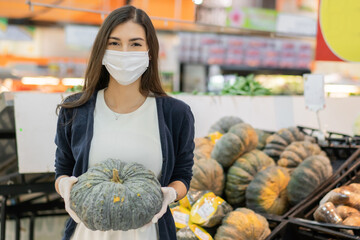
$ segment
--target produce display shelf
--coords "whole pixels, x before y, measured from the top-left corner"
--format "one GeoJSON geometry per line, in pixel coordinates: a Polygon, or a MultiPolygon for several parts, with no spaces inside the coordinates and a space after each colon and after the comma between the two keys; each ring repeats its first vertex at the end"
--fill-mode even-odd
{"type": "Polygon", "coordinates": [[[326,182],[326,186],[321,192],[307,197],[298,208],[289,215],[289,219],[295,224],[303,226],[303,227],[297,229],[296,234],[301,234],[305,231],[309,231],[309,229],[314,232],[319,236],[322,236],[322,238],[313,238],[316,239],[326,239],[326,234],[330,232],[336,232],[337,234],[346,235],[338,239],[360,239],[360,227],[352,227],[340,225],[325,224],[316,222],[312,222],[314,219],[313,214],[318,207],[321,199],[330,191],[335,188],[353,183],[360,183],[360,149],[358,149],[351,158],[353,161],[348,168],[346,172],[342,173],[330,179],[326,182]],[[350,229],[354,230],[356,238],[352,235],[340,232],[339,229],[350,229]]]}
{"type": "Polygon", "coordinates": [[[314,137],[317,144],[319,144],[323,151],[325,151],[332,162],[333,168],[338,169],[345,159],[349,158],[360,146],[360,136],[350,136],[345,134],[334,132],[327,132],[324,140],[319,140],[318,136],[319,136],[320,131],[317,129],[301,126],[296,126],[305,134],[314,137]]]}
{"type": "Polygon", "coordinates": [[[343,240],[348,239],[359,240],[360,238],[359,236],[354,236],[334,230],[330,229],[326,229],[322,227],[315,225],[311,225],[294,219],[290,219],[284,221],[276,227],[266,239],[267,240],[330,240],[328,239],[335,240],[343,240]]]}
{"type": "Polygon", "coordinates": [[[21,232],[20,219],[25,218],[29,218],[29,240],[33,240],[34,238],[35,218],[39,217],[50,216],[65,215],[67,214],[64,208],[64,203],[61,197],[56,192],[54,187],[55,173],[31,174],[12,173],[1,177],[0,182],[0,199],[1,221],[1,232],[0,239],[5,240],[6,220],[15,220],[15,232],[16,240],[21,239],[21,232]]]}
{"type": "Polygon", "coordinates": [[[29,240],[34,239],[35,218],[45,216],[66,215],[62,198],[56,192],[54,187],[55,173],[29,173],[25,174],[19,173],[18,166],[18,162],[16,146],[15,121],[14,112],[14,97],[12,93],[8,92],[4,92],[0,94],[0,207],[1,215],[0,240],[5,240],[6,220],[15,220],[15,240],[21,239],[21,223],[20,219],[25,218],[30,218],[29,225],[29,240]]]}

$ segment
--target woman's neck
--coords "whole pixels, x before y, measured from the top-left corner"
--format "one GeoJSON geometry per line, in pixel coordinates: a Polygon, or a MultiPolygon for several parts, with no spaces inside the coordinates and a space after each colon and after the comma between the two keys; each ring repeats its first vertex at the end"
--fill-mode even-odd
{"type": "Polygon", "coordinates": [[[118,113],[129,113],[134,111],[142,105],[146,99],[146,97],[142,95],[139,91],[140,83],[140,79],[131,84],[126,86],[118,84],[115,80],[110,77],[109,85],[107,89],[105,89],[104,95],[105,101],[109,108],[114,111],[118,113]]]}

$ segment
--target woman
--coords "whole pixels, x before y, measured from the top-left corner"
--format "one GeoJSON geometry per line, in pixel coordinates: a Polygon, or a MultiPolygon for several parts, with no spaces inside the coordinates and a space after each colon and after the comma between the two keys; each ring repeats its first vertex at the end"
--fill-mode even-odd
{"type": "Polygon", "coordinates": [[[194,119],[190,109],[185,103],[167,96],[161,87],[158,71],[158,56],[159,46],[155,30],[149,18],[145,12],[132,6],[126,6],[115,10],[106,18],[99,31],[94,43],[85,77],[84,92],[68,97],[60,106],[60,110],[55,141],[57,145],[55,165],[56,171],[56,179],[55,186],[57,191],[64,199],[66,209],[71,217],[66,224],[64,239],[172,239],[176,239],[175,225],[168,207],[171,202],[181,199],[186,195],[192,175],[194,141],[194,119]],[[78,176],[86,172],[89,167],[108,158],[114,158],[129,162],[141,163],[156,174],[161,184],[164,197],[161,211],[155,215],[151,222],[142,228],[128,231],[91,231],[84,226],[69,206],[70,191],[78,176]]]}

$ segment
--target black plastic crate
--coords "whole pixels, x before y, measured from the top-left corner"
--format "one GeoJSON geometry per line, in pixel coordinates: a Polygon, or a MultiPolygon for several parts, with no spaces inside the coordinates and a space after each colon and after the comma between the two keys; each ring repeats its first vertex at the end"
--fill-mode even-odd
{"type": "Polygon", "coordinates": [[[342,177],[343,177],[350,171],[358,166],[360,162],[360,148],[358,148],[356,152],[351,155],[346,161],[344,161],[340,167],[336,169],[335,168],[332,176],[331,176],[324,182],[319,186],[308,196],[302,201],[296,205],[291,208],[288,212],[284,214],[284,218],[289,216],[298,209],[302,207],[305,204],[309,202],[309,200],[316,198],[317,196],[331,185],[336,181],[342,177]]]}
{"type": "MultiPolygon", "coordinates": [[[[355,234],[360,235],[360,227],[351,227],[347,226],[330,224],[320,223],[314,221],[313,214],[318,207],[321,199],[330,191],[335,188],[353,183],[360,183],[360,148],[350,158],[351,162],[345,162],[349,165],[343,167],[343,170],[347,170],[345,172],[339,171],[337,175],[333,175],[325,184],[325,188],[320,192],[316,194],[312,194],[305,199],[298,208],[293,211],[289,216],[292,222],[299,224],[304,224],[313,228],[320,234],[330,230],[335,232],[340,233],[340,229],[353,229],[355,234]]],[[[345,234],[346,238],[341,239],[354,239],[351,235],[343,233],[340,234],[345,234]]],[[[355,239],[360,239],[359,237],[355,239]]]]}
{"type": "Polygon", "coordinates": [[[301,132],[305,134],[314,137],[316,142],[326,153],[330,159],[334,169],[338,169],[342,164],[347,159],[360,147],[360,136],[355,136],[353,137],[345,134],[333,132],[327,132],[324,141],[319,140],[317,136],[320,131],[318,129],[310,128],[302,126],[297,126],[301,132]]]}
{"type": "Polygon", "coordinates": [[[328,229],[322,227],[301,222],[294,219],[290,219],[282,222],[278,227],[274,229],[271,233],[265,240],[338,240],[351,239],[355,239],[359,240],[360,238],[359,236],[354,236],[337,231],[336,230],[328,229]]]}

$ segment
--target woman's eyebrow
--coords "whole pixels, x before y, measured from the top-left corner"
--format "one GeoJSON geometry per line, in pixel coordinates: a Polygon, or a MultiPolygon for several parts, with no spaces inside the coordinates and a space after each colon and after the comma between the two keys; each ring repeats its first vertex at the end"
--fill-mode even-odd
{"type": "MultiPolygon", "coordinates": [[[[132,38],[128,41],[136,41],[140,40],[141,41],[145,41],[143,38],[139,37],[137,38],[132,38]]],[[[121,39],[117,37],[111,36],[110,35],[109,39],[113,39],[119,41],[121,41],[121,39]]]]}
{"type": "Polygon", "coordinates": [[[140,38],[132,38],[128,41],[138,41],[136,40],[146,41],[144,39],[139,37],[140,38]]]}
{"type": "Polygon", "coordinates": [[[115,37],[111,36],[110,35],[109,39],[113,39],[116,40],[121,41],[120,38],[115,37]]]}

